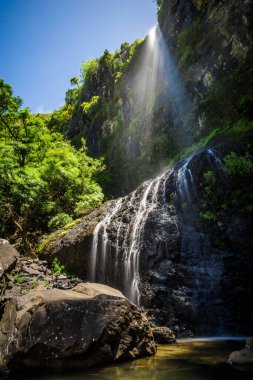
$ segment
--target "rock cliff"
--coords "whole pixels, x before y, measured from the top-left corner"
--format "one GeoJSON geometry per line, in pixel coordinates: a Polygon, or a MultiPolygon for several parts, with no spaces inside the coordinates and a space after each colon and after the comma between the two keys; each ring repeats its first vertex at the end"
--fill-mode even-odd
{"type": "Polygon", "coordinates": [[[235,1],[226,1],[158,0],[158,16],[159,26],[155,35],[152,31],[144,41],[140,41],[131,47],[127,44],[122,44],[120,50],[113,55],[106,52],[98,61],[89,78],[85,83],[71,122],[67,129],[67,134],[76,145],[82,136],[86,137],[88,147],[91,153],[96,156],[101,154],[105,156],[111,179],[106,190],[107,194],[115,196],[123,195],[132,190],[144,180],[153,176],[173,157],[183,149],[216,132],[236,123],[240,120],[252,120],[252,13],[252,2],[247,0],[235,1]],[[83,102],[90,105],[88,113],[83,110],[83,102]],[[122,73],[118,68],[119,61],[124,69],[122,73]],[[93,99],[98,99],[96,105],[93,99]]]}
{"type": "Polygon", "coordinates": [[[169,326],[181,336],[190,335],[246,334],[251,323],[253,314],[251,299],[253,284],[251,279],[252,267],[251,249],[252,251],[250,212],[239,208],[230,200],[238,184],[233,184],[225,169],[223,158],[218,152],[209,148],[198,152],[155,179],[145,182],[132,193],[108,204],[107,213],[87,236],[87,223],[85,219],[59,239],[52,239],[50,243],[45,243],[40,254],[43,259],[58,257],[68,266],[71,271],[79,273],[84,279],[104,283],[119,289],[134,302],[145,307],[156,324],[169,326]],[[81,231],[77,240],[76,231],[81,231]],[[71,257],[68,261],[68,252],[71,257]],[[79,262],[75,267],[74,262],[79,262]]]}

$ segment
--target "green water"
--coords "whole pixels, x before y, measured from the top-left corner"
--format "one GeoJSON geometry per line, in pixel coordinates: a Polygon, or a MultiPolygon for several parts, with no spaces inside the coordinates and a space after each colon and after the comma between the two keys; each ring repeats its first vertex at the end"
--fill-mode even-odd
{"type": "Polygon", "coordinates": [[[224,363],[227,359],[231,351],[241,349],[244,345],[244,341],[234,340],[222,340],[200,340],[192,341],[188,340],[182,341],[175,345],[159,345],[156,356],[141,359],[130,362],[120,363],[86,371],[57,375],[59,374],[49,374],[42,376],[37,375],[32,377],[17,377],[14,379],[45,380],[128,380],[137,379],[160,380],[205,380],[248,379],[252,378],[238,371],[234,371],[224,363]]]}

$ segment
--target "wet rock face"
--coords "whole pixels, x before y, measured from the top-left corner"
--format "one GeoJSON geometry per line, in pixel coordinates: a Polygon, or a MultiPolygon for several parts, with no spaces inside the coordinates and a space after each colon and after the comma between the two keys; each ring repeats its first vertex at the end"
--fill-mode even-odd
{"type": "Polygon", "coordinates": [[[232,366],[237,369],[250,373],[252,376],[253,372],[253,339],[251,338],[252,339],[247,339],[245,347],[241,350],[239,351],[235,351],[231,353],[227,361],[227,364],[232,366]]]}
{"type": "Polygon", "coordinates": [[[109,202],[104,203],[99,209],[97,209],[86,216],[74,227],[68,230],[60,230],[51,235],[43,241],[39,248],[38,252],[39,256],[42,260],[46,260],[51,264],[56,257],[59,259],[62,264],[65,264],[69,272],[75,274],[84,279],[87,279],[90,269],[90,263],[86,253],[89,252],[92,244],[92,233],[97,223],[104,218],[106,214],[109,210],[113,203],[109,202]]]}
{"type": "Polygon", "coordinates": [[[252,3],[247,0],[234,0],[227,2],[208,1],[203,3],[200,7],[195,6],[193,0],[184,0],[168,2],[164,0],[163,5],[164,10],[163,15],[159,20],[160,26],[168,42],[169,46],[176,55],[178,46],[178,36],[183,32],[190,34],[193,33],[194,38],[190,40],[192,52],[191,59],[187,61],[181,70],[188,87],[198,102],[209,89],[214,82],[235,67],[238,63],[246,57],[252,42],[253,33],[252,26],[252,3]],[[194,35],[194,27],[196,31],[194,35]]]}
{"type": "Polygon", "coordinates": [[[60,369],[69,368],[87,368],[93,365],[109,363],[118,360],[131,359],[154,354],[156,349],[151,328],[145,316],[118,291],[103,285],[86,283],[69,290],[54,289],[41,291],[35,290],[21,297],[12,299],[6,306],[3,317],[0,323],[0,372],[5,373],[9,370],[18,370],[26,368],[56,368],[60,369]]]}
{"type": "MultiPolygon", "coordinates": [[[[144,307],[154,322],[159,325],[171,327],[180,336],[228,334],[247,334],[248,326],[252,326],[252,306],[251,297],[253,286],[251,278],[252,261],[249,249],[243,249],[241,243],[249,240],[249,235],[242,229],[234,230],[231,242],[228,234],[235,222],[234,214],[242,227],[243,222],[238,213],[228,212],[226,221],[227,227],[225,233],[228,244],[223,247],[215,245],[216,229],[215,225],[207,229],[200,217],[199,206],[201,199],[201,179],[207,170],[212,170],[215,176],[219,179],[218,184],[225,191],[227,185],[221,157],[218,152],[210,149],[201,151],[178,165],[168,172],[150,181],[146,182],[135,191],[127,196],[111,202],[108,212],[93,231],[93,238],[86,251],[70,250],[78,256],[83,256],[92,269],[87,275],[88,280],[107,284],[121,290],[130,300],[144,307]]],[[[74,234],[64,236],[66,247],[71,246],[74,234]]],[[[57,244],[53,251],[57,256],[61,257],[61,245],[57,244]]]]}

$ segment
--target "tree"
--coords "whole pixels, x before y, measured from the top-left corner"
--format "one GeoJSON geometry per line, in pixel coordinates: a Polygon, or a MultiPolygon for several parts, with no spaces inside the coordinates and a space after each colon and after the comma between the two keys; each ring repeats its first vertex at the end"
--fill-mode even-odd
{"type": "Polygon", "coordinates": [[[14,97],[10,86],[1,81],[0,94],[0,213],[1,221],[0,232],[2,237],[10,237],[14,240],[21,239],[22,247],[26,251],[31,249],[31,236],[35,231],[48,232],[48,226],[59,225],[50,221],[59,214],[66,214],[70,217],[57,218],[63,222],[81,214],[83,209],[96,207],[102,202],[103,196],[102,189],[94,179],[97,174],[104,170],[103,159],[93,159],[87,155],[87,150],[83,139],[81,148],[78,152],[53,125],[53,121],[57,122],[57,116],[61,117],[61,113],[54,115],[54,119],[49,121],[40,115],[32,115],[27,108],[21,109],[22,100],[14,97]]]}

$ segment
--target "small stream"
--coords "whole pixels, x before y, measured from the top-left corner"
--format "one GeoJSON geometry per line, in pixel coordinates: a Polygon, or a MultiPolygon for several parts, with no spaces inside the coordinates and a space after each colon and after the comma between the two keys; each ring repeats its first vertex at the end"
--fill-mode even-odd
{"type": "Polygon", "coordinates": [[[242,349],[245,343],[244,340],[229,338],[215,338],[213,339],[179,340],[178,344],[174,345],[159,345],[156,356],[144,358],[138,360],[110,365],[90,370],[66,374],[54,374],[40,375],[37,373],[33,376],[21,376],[10,379],[12,380],[72,380],[128,380],[137,379],[160,380],[211,380],[228,379],[232,380],[237,379],[253,379],[240,371],[236,371],[224,364],[232,350],[242,349]]]}

